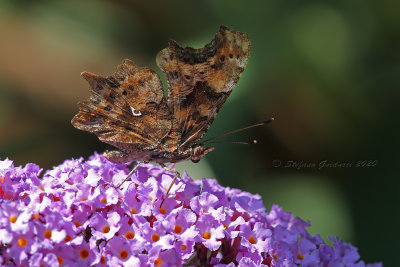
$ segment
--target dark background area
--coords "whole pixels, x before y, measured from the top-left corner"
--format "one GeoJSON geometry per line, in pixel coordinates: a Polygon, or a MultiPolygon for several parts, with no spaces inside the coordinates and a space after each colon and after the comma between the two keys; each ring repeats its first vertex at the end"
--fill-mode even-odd
{"type": "Polygon", "coordinates": [[[0,158],[10,158],[18,165],[34,162],[46,169],[59,164],[71,157],[89,156],[95,151],[101,152],[106,148],[95,136],[75,129],[70,125],[70,120],[78,110],[76,103],[89,97],[88,85],[80,76],[80,72],[87,71],[109,76],[124,58],[130,58],[140,66],[147,66],[157,71],[165,81],[155,62],[155,57],[171,37],[184,46],[201,47],[212,39],[221,24],[249,34],[252,44],[250,61],[237,86],[215,120],[206,138],[264,120],[272,116],[276,119],[272,124],[240,133],[225,139],[240,141],[256,138],[259,144],[245,146],[230,144],[221,144],[197,165],[188,161],[178,167],[194,177],[215,177],[222,185],[239,188],[262,195],[267,211],[274,202],[313,224],[309,232],[321,234],[325,240],[329,235],[336,236],[357,246],[363,260],[367,262],[382,261],[385,266],[396,266],[400,236],[398,150],[399,124],[398,115],[400,58],[399,39],[400,2],[394,1],[353,0],[315,1],[211,1],[82,1],[4,1],[0,1],[0,158]],[[337,165],[320,167],[326,161],[337,165]]]}

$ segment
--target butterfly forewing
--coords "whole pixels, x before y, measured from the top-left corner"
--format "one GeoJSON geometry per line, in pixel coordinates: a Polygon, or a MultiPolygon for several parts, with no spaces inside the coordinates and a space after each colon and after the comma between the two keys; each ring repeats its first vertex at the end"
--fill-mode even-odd
{"type": "Polygon", "coordinates": [[[118,68],[118,71],[113,75],[106,78],[87,72],[81,74],[89,82],[91,89],[91,97],[86,101],[79,103],[80,111],[73,119],[72,123],[76,128],[95,133],[100,140],[113,145],[119,148],[123,147],[132,151],[136,149],[157,149],[162,139],[170,132],[172,125],[172,115],[166,103],[161,83],[157,74],[148,68],[139,68],[129,60],[125,60],[118,68]]]}
{"type": "Polygon", "coordinates": [[[173,41],[170,42],[170,46],[159,53],[157,57],[157,64],[163,70],[167,77],[168,85],[168,103],[178,124],[177,128],[180,132],[181,136],[180,145],[182,148],[189,147],[201,138],[208,129],[220,109],[232,91],[236,84],[247,63],[250,52],[250,42],[247,34],[233,31],[223,26],[222,26],[212,41],[201,49],[194,49],[189,47],[183,48],[173,41]]]}

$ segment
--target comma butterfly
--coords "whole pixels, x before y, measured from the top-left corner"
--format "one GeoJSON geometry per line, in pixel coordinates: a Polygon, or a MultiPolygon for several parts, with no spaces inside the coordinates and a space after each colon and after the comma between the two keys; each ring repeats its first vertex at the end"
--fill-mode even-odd
{"type": "Polygon", "coordinates": [[[145,161],[154,161],[161,164],[169,162],[173,163],[190,159],[194,162],[198,162],[201,158],[215,148],[206,146],[199,141],[208,129],[222,106],[234,88],[249,59],[250,49],[250,41],[247,34],[231,30],[222,25],[213,40],[202,48],[196,49],[188,47],[183,48],[174,41],[170,41],[168,47],[159,52],[156,59],[158,65],[166,75],[168,84],[168,99],[165,98],[162,84],[158,75],[151,69],[138,67],[131,61],[127,59],[119,66],[116,73],[106,78],[89,72],[82,72],[83,78],[89,82],[91,94],[89,99],[79,103],[79,112],[72,120],[72,125],[78,129],[87,131],[96,134],[100,140],[111,145],[117,149],[104,152],[105,157],[112,162],[121,163],[140,160],[145,161]]]}

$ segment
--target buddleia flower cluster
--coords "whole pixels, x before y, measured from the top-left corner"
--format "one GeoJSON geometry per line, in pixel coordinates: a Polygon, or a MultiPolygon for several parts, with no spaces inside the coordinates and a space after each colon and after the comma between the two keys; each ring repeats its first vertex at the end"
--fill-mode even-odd
{"type": "Polygon", "coordinates": [[[0,266],[7,266],[287,266],[381,266],[380,264],[366,265],[361,260],[356,248],[332,237],[333,246],[326,244],[319,235],[311,236],[307,231],[308,223],[275,205],[267,213],[260,196],[222,186],[213,179],[193,180],[185,174],[177,179],[168,196],[164,195],[173,178],[174,174],[157,165],[142,164],[130,179],[118,187],[130,171],[126,165],[111,163],[96,153],[85,162],[83,158],[70,160],[45,172],[34,163],[18,168],[8,159],[0,161],[0,266]]]}

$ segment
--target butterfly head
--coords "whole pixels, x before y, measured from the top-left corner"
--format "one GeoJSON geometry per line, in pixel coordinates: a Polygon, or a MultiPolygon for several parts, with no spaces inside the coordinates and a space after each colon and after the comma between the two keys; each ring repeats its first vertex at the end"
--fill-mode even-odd
{"type": "Polygon", "coordinates": [[[200,161],[200,159],[210,152],[214,150],[214,147],[205,147],[204,144],[196,144],[192,147],[192,151],[191,158],[192,162],[196,163],[200,161]]]}

